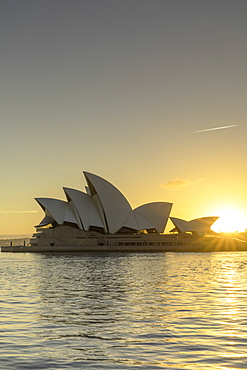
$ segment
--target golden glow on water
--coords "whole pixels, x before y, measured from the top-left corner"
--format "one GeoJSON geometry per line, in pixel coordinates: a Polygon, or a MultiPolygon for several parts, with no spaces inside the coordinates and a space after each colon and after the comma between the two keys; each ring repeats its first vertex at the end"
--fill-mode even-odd
{"type": "MultiPolygon", "coordinates": [[[[222,267],[217,275],[218,285],[218,293],[215,297],[215,304],[217,308],[217,315],[219,318],[220,328],[219,326],[218,336],[223,339],[226,338],[227,342],[227,347],[231,351],[221,352],[221,357],[240,361],[245,359],[245,354],[239,350],[239,343],[243,338],[243,302],[244,294],[243,286],[246,286],[243,274],[243,268],[245,268],[245,264],[242,260],[239,264],[233,257],[232,262],[229,256],[217,254],[213,256],[217,265],[221,265],[222,267]]],[[[238,367],[230,367],[233,369],[238,367]]]]}
{"type": "Polygon", "coordinates": [[[2,355],[6,363],[6,370],[18,368],[37,368],[41,369],[54,368],[64,369],[71,368],[133,369],[136,365],[142,369],[162,369],[167,368],[202,370],[244,369],[247,362],[246,348],[247,344],[246,306],[247,276],[247,252],[216,252],[210,253],[92,254],[39,255],[25,254],[2,254],[0,260],[1,274],[1,304],[0,320],[2,327],[0,338],[0,364],[2,355]]]}
{"type": "Polygon", "coordinates": [[[222,232],[227,233],[240,232],[245,231],[246,228],[247,230],[247,219],[243,212],[237,209],[231,208],[221,208],[221,209],[215,212],[219,218],[212,226],[212,230],[216,232],[222,232]]]}

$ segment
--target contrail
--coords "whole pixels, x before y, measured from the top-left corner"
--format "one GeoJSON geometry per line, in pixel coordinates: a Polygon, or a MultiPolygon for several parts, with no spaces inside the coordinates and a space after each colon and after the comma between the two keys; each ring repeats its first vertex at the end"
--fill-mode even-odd
{"type": "Polygon", "coordinates": [[[211,131],[224,129],[236,127],[238,126],[236,123],[235,125],[231,125],[218,127],[206,129],[201,130],[197,131],[190,132],[193,133],[198,133],[211,131]]]}

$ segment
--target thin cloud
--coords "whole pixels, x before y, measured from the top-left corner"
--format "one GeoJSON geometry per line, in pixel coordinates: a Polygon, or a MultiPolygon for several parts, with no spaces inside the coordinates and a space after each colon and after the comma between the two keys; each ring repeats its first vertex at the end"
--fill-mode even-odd
{"type": "Polygon", "coordinates": [[[3,214],[3,213],[8,214],[14,214],[12,213],[16,214],[29,213],[36,213],[39,211],[35,210],[25,210],[21,211],[15,210],[11,211],[7,210],[0,210],[0,213],[3,214]]]}
{"type": "Polygon", "coordinates": [[[239,126],[236,124],[235,125],[231,125],[218,127],[205,129],[191,132],[192,133],[199,133],[211,131],[226,129],[235,127],[239,126]]]}
{"type": "Polygon", "coordinates": [[[161,188],[165,188],[169,190],[178,190],[184,187],[189,186],[195,186],[200,182],[204,180],[205,178],[198,179],[196,180],[192,180],[175,178],[175,179],[168,181],[170,182],[165,183],[160,186],[161,188]]]}

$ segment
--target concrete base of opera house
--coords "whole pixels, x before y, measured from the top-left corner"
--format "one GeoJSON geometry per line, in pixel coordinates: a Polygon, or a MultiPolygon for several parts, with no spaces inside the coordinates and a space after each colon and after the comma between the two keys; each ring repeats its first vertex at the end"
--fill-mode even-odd
{"type": "Polygon", "coordinates": [[[227,251],[227,252],[234,251],[247,251],[247,242],[242,240],[230,237],[203,237],[203,238],[180,240],[175,240],[161,244],[157,242],[158,243],[152,245],[143,243],[132,245],[128,242],[118,243],[118,245],[45,245],[1,246],[1,252],[24,253],[91,253],[110,253],[114,252],[121,253],[146,253],[169,252],[178,252],[182,253],[187,252],[196,252],[201,253],[227,251]]]}

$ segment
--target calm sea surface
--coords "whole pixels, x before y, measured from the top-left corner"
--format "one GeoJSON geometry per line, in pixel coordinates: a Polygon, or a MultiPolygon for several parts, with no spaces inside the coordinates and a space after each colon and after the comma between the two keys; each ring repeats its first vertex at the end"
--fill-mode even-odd
{"type": "Polygon", "coordinates": [[[112,254],[22,254],[0,253],[0,284],[1,289],[0,304],[0,369],[132,369],[136,367],[142,369],[247,369],[247,252],[203,253],[112,254]]]}

